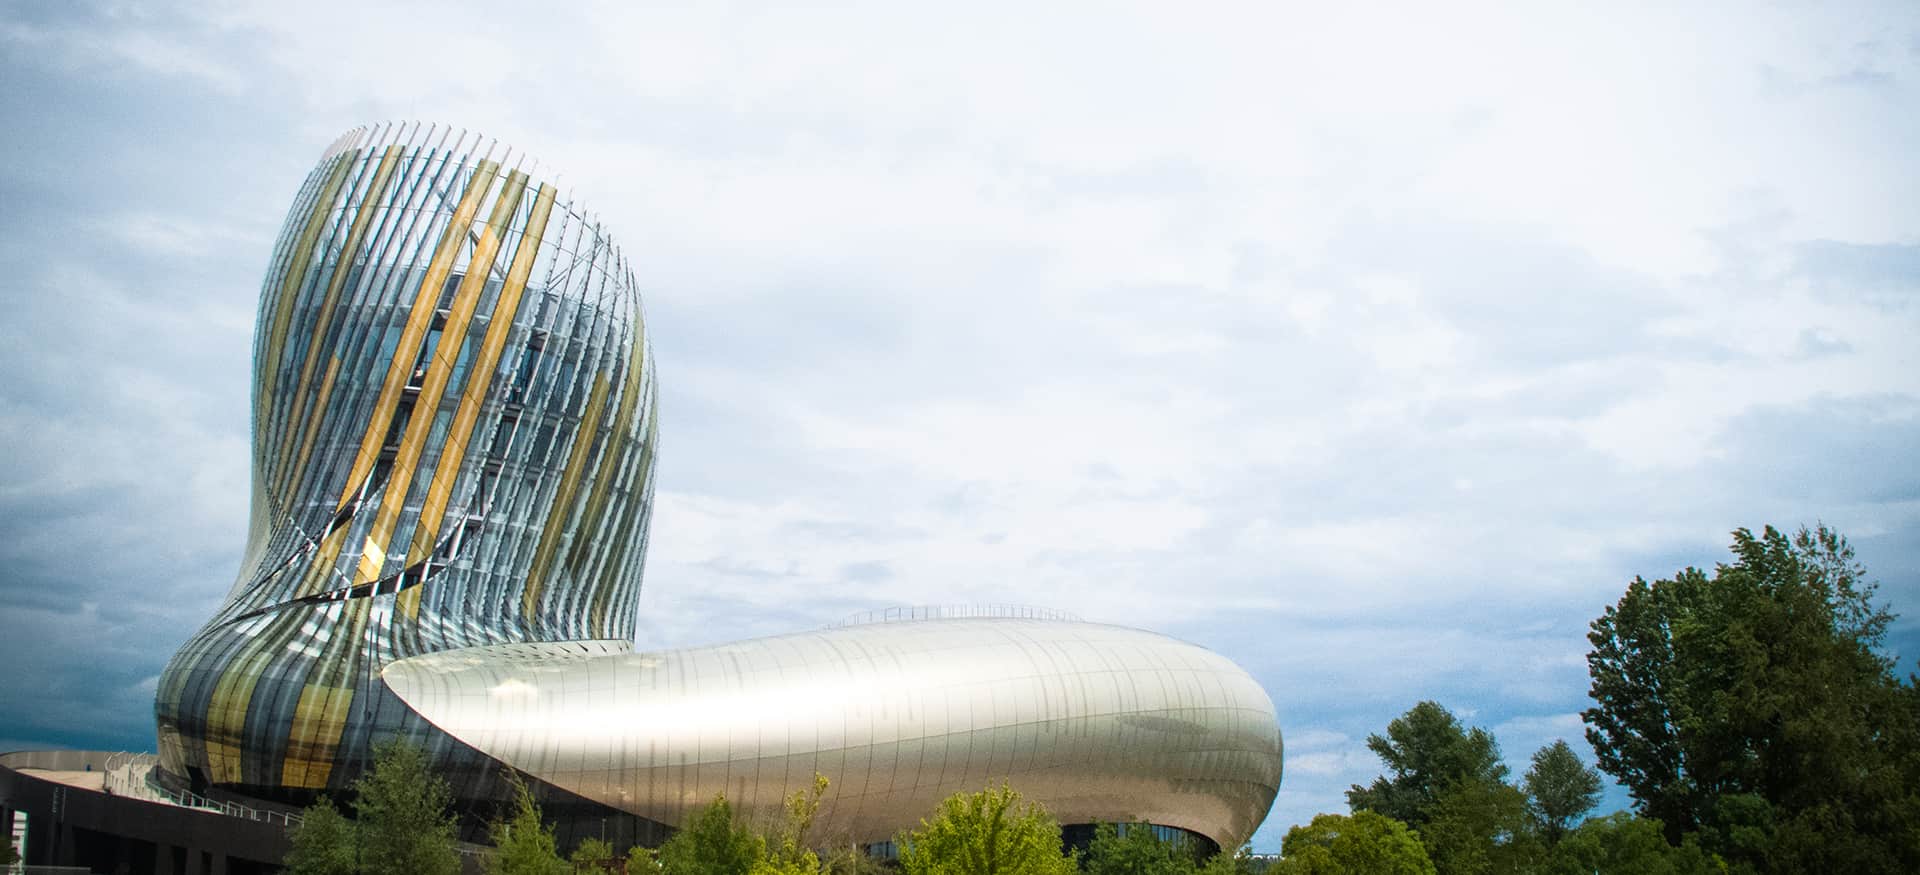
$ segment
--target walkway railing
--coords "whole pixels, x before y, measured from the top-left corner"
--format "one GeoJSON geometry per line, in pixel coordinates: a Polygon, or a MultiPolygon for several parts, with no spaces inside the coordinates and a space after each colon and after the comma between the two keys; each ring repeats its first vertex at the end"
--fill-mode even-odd
{"type": "Polygon", "coordinates": [[[906,622],[925,620],[994,618],[1001,619],[1029,619],[1076,622],[1082,620],[1079,616],[1068,612],[1035,606],[1012,604],[961,604],[957,605],[901,606],[859,612],[825,627],[834,628],[881,623],[906,622]]]}

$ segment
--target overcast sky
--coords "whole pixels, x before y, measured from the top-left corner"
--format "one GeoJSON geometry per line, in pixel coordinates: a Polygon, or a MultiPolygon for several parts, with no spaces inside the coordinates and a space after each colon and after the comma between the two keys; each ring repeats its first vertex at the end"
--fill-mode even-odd
{"type": "Polygon", "coordinates": [[[1355,5],[878,4],[791,11],[644,9],[638,4],[328,3],[0,3],[0,745],[151,749],[154,677],[233,581],[246,521],[249,353],[259,283],[290,198],[326,144],[353,125],[411,117],[478,129],[539,156],[622,240],[641,282],[664,389],[658,504],[638,626],[643,647],[683,646],[816,627],[865,608],[1012,601],[1160,631],[1214,648],[1254,672],[1275,700],[1288,741],[1286,779],[1259,851],[1381,770],[1363,739],[1425,697],[1495,731],[1511,764],[1559,736],[1584,753],[1585,626],[1629,581],[1724,559],[1731,528],[1830,523],[1850,538],[1901,620],[1890,642],[1910,671],[1920,642],[1920,20],[1913,5],[1802,4],[1355,5]]]}

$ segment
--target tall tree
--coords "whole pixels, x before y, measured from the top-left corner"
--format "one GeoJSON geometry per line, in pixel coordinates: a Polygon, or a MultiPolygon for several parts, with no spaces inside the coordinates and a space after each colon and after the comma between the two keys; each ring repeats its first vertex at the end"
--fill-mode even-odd
{"type": "Polygon", "coordinates": [[[1389,724],[1386,736],[1371,734],[1366,745],[1386,764],[1389,774],[1376,778],[1369,787],[1353,785],[1346,794],[1353,811],[1370,810],[1418,828],[1429,820],[1439,797],[1446,788],[1463,781],[1474,780],[1499,783],[1508,775],[1493,736],[1480,728],[1465,729],[1450,711],[1433,701],[1423,701],[1389,724]]]}
{"type": "Polygon", "coordinates": [[[1077,869],[1074,857],[1063,854],[1059,824],[1039,804],[1027,802],[1007,785],[981,792],[956,794],[943,800],[936,812],[921,821],[920,828],[902,833],[897,839],[902,870],[909,875],[1070,875],[1077,869]]]}
{"type": "Polygon", "coordinates": [[[1532,875],[1544,854],[1527,812],[1525,795],[1505,782],[1474,776],[1450,783],[1442,789],[1418,837],[1441,875],[1532,875]]]}
{"type": "Polygon", "coordinates": [[[1435,875],[1435,867],[1416,834],[1401,822],[1367,810],[1358,810],[1353,815],[1319,814],[1307,825],[1296,825],[1288,831],[1282,842],[1282,859],[1271,871],[1284,875],[1435,875]]]}
{"type": "Polygon", "coordinates": [[[1590,811],[1600,802],[1601,779],[1597,771],[1583,763],[1563,738],[1533,753],[1530,768],[1523,779],[1528,809],[1539,829],[1541,836],[1548,846],[1554,845],[1590,811]]]}
{"type": "Polygon", "coordinates": [[[285,863],[289,871],[309,875],[343,875],[350,872],[371,875],[452,875],[461,869],[455,838],[455,817],[450,813],[451,793],[444,780],[427,769],[424,751],[402,740],[391,740],[376,747],[373,767],[353,784],[355,818],[348,820],[325,798],[306,810],[305,822],[291,833],[292,845],[285,863]]]}
{"type": "Polygon", "coordinates": [[[424,750],[397,738],[376,747],[374,767],[355,783],[355,810],[360,842],[360,869],[371,875],[452,875],[461,869],[456,842],[456,818],[451,812],[451,791],[445,781],[428,769],[424,750]]]}
{"type": "Polygon", "coordinates": [[[572,869],[558,857],[554,831],[543,822],[540,811],[525,783],[516,774],[514,781],[514,800],[505,817],[489,823],[489,834],[495,846],[494,853],[486,860],[489,875],[564,875],[572,869]]]}
{"type": "Polygon", "coordinates": [[[283,862],[285,875],[350,875],[356,871],[354,823],[343,816],[327,797],[323,797],[305,810],[302,822],[289,831],[290,848],[283,862]]]}
{"type": "Polygon", "coordinates": [[[746,826],[735,821],[730,803],[721,795],[698,813],[660,848],[658,860],[660,870],[667,875],[747,875],[766,859],[765,840],[746,826]]]}
{"type": "Polygon", "coordinates": [[[1712,576],[1692,567],[1652,584],[1640,578],[1591,625],[1589,665],[1594,706],[1582,713],[1601,767],[1629,788],[1641,813],[1663,822],[1669,844],[1697,831],[1708,850],[1761,872],[1920,872],[1920,766],[1914,751],[1919,733],[1911,686],[1900,682],[1878,648],[1894,615],[1873,601],[1875,590],[1842,537],[1823,526],[1790,537],[1768,526],[1758,537],[1745,528],[1733,532],[1733,563],[1718,565],[1712,576]]]}

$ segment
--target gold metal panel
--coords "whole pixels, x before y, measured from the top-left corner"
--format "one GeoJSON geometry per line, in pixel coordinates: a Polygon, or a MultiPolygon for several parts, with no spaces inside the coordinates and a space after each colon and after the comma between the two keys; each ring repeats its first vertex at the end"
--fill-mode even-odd
{"type": "Polygon", "coordinates": [[[430,326],[441,292],[483,197],[490,188],[497,174],[498,163],[484,160],[479,162],[453,215],[443,233],[438,247],[419,289],[372,410],[372,416],[336,507],[344,508],[372,468],[382,447],[401,395],[413,368],[415,356],[430,326]]]}
{"type": "MultiPolygon", "coordinates": [[[[383,569],[387,546],[412,485],[412,481],[432,431],[447,384],[462,347],[467,343],[467,329],[501,242],[501,229],[505,228],[525,188],[523,175],[517,171],[510,174],[488,222],[481,226],[467,270],[452,301],[400,440],[384,496],[364,548],[361,569],[355,583],[367,583],[377,578],[383,569]]],[[[436,510],[431,528],[438,529],[439,514],[436,510]]]]}
{"type": "Polygon", "coordinates": [[[263,418],[268,415],[278,377],[279,357],[299,287],[304,281],[315,243],[333,209],[333,203],[358,150],[348,150],[335,158],[335,166],[313,208],[295,247],[279,292],[278,303],[261,363],[262,377],[255,409],[263,418]]]}
{"type": "MultiPolygon", "coordinates": [[[[402,147],[396,144],[387,146],[356,213],[348,235],[339,252],[326,293],[317,311],[298,383],[294,393],[278,456],[284,466],[294,458],[290,451],[297,425],[307,413],[304,400],[317,363],[322,357],[321,345],[331,325],[339,297],[372,219],[379,212],[394,170],[403,152],[402,147]]],[[[276,482],[299,476],[305,457],[304,452],[299,456],[300,463],[279,472],[276,482]]],[[[324,393],[311,409],[317,413],[326,409],[324,393]]],[[[295,495],[290,484],[283,484],[283,496],[295,495]]],[[[310,435],[312,428],[303,430],[310,435]]]]}
{"type": "MultiPolygon", "coordinates": [[[[426,558],[430,553],[473,432],[513,324],[554,203],[555,191],[549,186],[541,185],[488,323],[487,330],[469,368],[461,398],[438,459],[406,562],[408,566],[426,558]]],[[[422,594],[418,588],[404,591],[397,600],[400,615],[410,620],[416,619],[422,594]]]]}
{"type": "MultiPolygon", "coordinates": [[[[614,426],[610,433],[601,472],[590,495],[578,530],[579,534],[567,559],[568,570],[577,576],[583,569],[592,553],[591,546],[601,529],[606,505],[622,472],[606,463],[618,459],[632,439],[630,432],[643,387],[652,376],[646,373],[647,360],[643,320],[635,317],[625,374],[625,381],[614,426]]],[[[589,627],[597,634],[607,634],[605,618],[611,579],[596,582],[590,606],[589,627]]],[[[645,476],[643,467],[635,476],[645,476]]],[[[615,537],[624,537],[624,533],[616,533],[615,537]]]]}
{"type": "MultiPolygon", "coordinates": [[[[600,416],[608,390],[607,378],[604,373],[596,376],[594,387],[580,421],[562,478],[549,509],[522,598],[522,613],[530,620],[536,618],[543,586],[550,572],[561,535],[572,516],[574,494],[593,450],[600,416]]],[[[609,443],[617,437],[609,435],[609,443]]]]}
{"type": "Polygon", "coordinates": [[[325,372],[311,416],[305,424],[297,456],[288,473],[285,488],[287,495],[296,495],[307,474],[307,463],[337,377],[341,359],[333,355],[325,372]]]}

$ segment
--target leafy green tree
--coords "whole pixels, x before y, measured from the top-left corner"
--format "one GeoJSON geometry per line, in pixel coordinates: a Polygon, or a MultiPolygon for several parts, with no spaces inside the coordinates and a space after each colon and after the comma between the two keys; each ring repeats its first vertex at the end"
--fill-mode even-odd
{"type": "Polygon", "coordinates": [[[653,851],[637,843],[629,849],[625,859],[625,875],[649,875],[662,871],[653,851]]]}
{"type": "Polygon", "coordinates": [[[287,875],[347,875],[356,871],[354,823],[343,816],[327,797],[322,797],[304,811],[303,821],[289,832],[291,848],[283,861],[287,875]]]}
{"type": "Polygon", "coordinates": [[[1473,777],[1448,784],[1440,794],[1419,837],[1438,871],[1444,875],[1503,875],[1535,872],[1544,852],[1533,831],[1523,792],[1507,784],[1482,777],[1473,777]]]}
{"type": "Polygon", "coordinates": [[[1283,840],[1281,861],[1271,871],[1281,875],[1435,875],[1436,869],[1415,832],[1401,822],[1368,810],[1358,810],[1353,815],[1319,814],[1309,825],[1292,827],[1283,840]]]}
{"type": "Polygon", "coordinates": [[[525,783],[516,776],[514,782],[514,801],[507,817],[489,823],[489,833],[496,850],[487,860],[487,871],[493,875],[563,875],[571,870],[559,857],[553,830],[543,823],[540,811],[525,783]]]}
{"type": "Polygon", "coordinates": [[[785,800],[785,818],[768,839],[766,856],[754,869],[754,875],[818,875],[823,868],[816,852],[809,847],[807,839],[821,799],[829,786],[829,779],[816,772],[811,787],[794,793],[785,800]]]}
{"type": "Polygon", "coordinates": [[[1915,708],[1912,682],[1902,684],[1878,649],[1894,615],[1872,601],[1875,591],[1844,539],[1824,526],[1789,537],[1768,526],[1758,537],[1745,528],[1733,532],[1733,563],[1718,565],[1712,576],[1692,567],[1652,584],[1640,578],[1591,625],[1589,665],[1594,706],[1582,713],[1601,768],[1628,786],[1642,814],[1662,822],[1669,845],[1695,832],[1707,850],[1723,855],[1733,867],[1765,872],[1920,872],[1920,709],[1915,708]]]}
{"type": "Polygon", "coordinates": [[[1451,712],[1434,701],[1423,701],[1389,724],[1386,736],[1371,734],[1366,744],[1386,765],[1390,773],[1377,778],[1366,788],[1354,784],[1346,794],[1353,811],[1372,811],[1400,821],[1418,830],[1429,820],[1440,795],[1446,788],[1462,781],[1475,780],[1498,783],[1508,774],[1493,736],[1481,728],[1464,729],[1451,712]]]}
{"type": "Polygon", "coordinates": [[[611,844],[598,838],[590,837],[582,840],[568,858],[571,871],[603,869],[610,869],[617,857],[611,844]]]}
{"type": "Polygon", "coordinates": [[[1113,823],[1102,823],[1097,826],[1083,862],[1083,869],[1092,875],[1192,875],[1197,869],[1194,852],[1183,842],[1164,839],[1146,823],[1129,824],[1123,831],[1113,823]]]}
{"type": "Polygon", "coordinates": [[[456,820],[451,811],[451,792],[445,781],[428,770],[425,752],[418,747],[397,739],[376,747],[374,767],[354,784],[356,820],[361,844],[360,869],[371,875],[453,875],[461,870],[456,841],[456,820]]]}
{"type": "Polygon", "coordinates": [[[921,820],[919,829],[910,830],[897,837],[901,868],[909,875],[1071,875],[1077,868],[1073,857],[1062,853],[1061,833],[1057,822],[1038,803],[1029,803],[1007,785],[999,788],[947,797],[932,816],[921,820]]]}
{"type": "Polygon", "coordinates": [[[461,866],[455,842],[455,817],[450,813],[451,793],[445,782],[427,769],[424,751],[402,740],[391,740],[376,747],[373,767],[353,784],[355,818],[349,820],[325,798],[306,810],[304,823],[291,833],[292,846],[284,862],[289,871],[303,875],[330,875],[334,873],[366,873],[370,875],[454,875],[461,866]]]}
{"type": "Polygon", "coordinates": [[[1569,833],[1553,848],[1544,871],[1549,875],[1717,875],[1728,870],[1719,858],[1703,852],[1691,838],[1681,848],[1668,844],[1659,823],[1623,811],[1591,819],[1569,833]]]}
{"type": "Polygon", "coordinates": [[[13,844],[13,835],[9,832],[5,837],[4,843],[0,845],[0,865],[11,865],[20,861],[20,856],[13,844]]]}
{"type": "Polygon", "coordinates": [[[696,815],[660,848],[658,859],[660,871],[668,875],[748,875],[766,859],[765,841],[751,829],[735,821],[731,806],[721,794],[696,815]]]}
{"type": "Polygon", "coordinates": [[[1563,738],[1534,752],[1531,767],[1523,778],[1523,787],[1527,796],[1527,807],[1547,845],[1553,846],[1590,811],[1598,804],[1601,796],[1601,779],[1598,772],[1583,763],[1563,738]]]}

